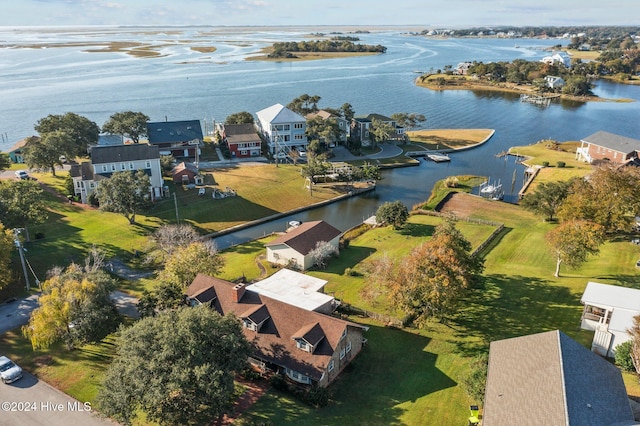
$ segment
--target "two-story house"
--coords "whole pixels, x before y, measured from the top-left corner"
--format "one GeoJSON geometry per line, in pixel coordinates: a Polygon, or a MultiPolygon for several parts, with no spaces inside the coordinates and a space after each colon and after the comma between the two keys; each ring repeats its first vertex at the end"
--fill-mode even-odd
{"type": "Polygon", "coordinates": [[[106,179],[116,172],[143,170],[150,178],[151,183],[150,192],[151,199],[156,199],[162,196],[163,181],[158,147],[142,143],[137,144],[102,146],[93,146],[90,152],[92,162],[84,162],[80,164],[72,164],[70,172],[74,185],[74,194],[80,197],[81,203],[87,203],[89,197],[102,179],[106,179]]]}
{"type": "Polygon", "coordinates": [[[267,143],[268,147],[270,153],[275,155],[282,152],[287,153],[292,149],[301,149],[305,151],[308,143],[306,133],[306,119],[293,111],[278,103],[272,106],[259,111],[256,114],[258,120],[256,124],[267,143]]]}
{"type": "Polygon", "coordinates": [[[347,120],[342,117],[336,115],[324,110],[320,110],[317,112],[311,113],[306,115],[306,119],[309,120],[318,117],[325,121],[328,120],[335,120],[337,125],[340,132],[338,138],[334,140],[320,141],[326,143],[329,147],[333,147],[338,144],[344,144],[346,141],[349,134],[350,128],[350,124],[347,120]]]}
{"type": "Polygon", "coordinates": [[[236,158],[257,157],[261,155],[261,147],[262,143],[254,125],[249,123],[243,124],[222,124],[218,126],[218,131],[221,136],[222,142],[227,145],[232,158],[236,158]]]}
{"type": "Polygon", "coordinates": [[[201,153],[201,147],[203,143],[203,134],[200,120],[190,120],[186,121],[175,121],[153,122],[147,123],[147,131],[149,144],[159,147],[160,155],[172,155],[177,158],[193,159],[197,162],[198,158],[201,153]]]}
{"type": "Polygon", "coordinates": [[[368,327],[300,307],[293,304],[272,298],[254,291],[242,284],[236,284],[199,273],[187,290],[187,297],[191,305],[207,304],[222,315],[233,314],[241,321],[244,333],[248,340],[253,343],[255,349],[248,360],[256,369],[282,373],[294,382],[304,385],[328,386],[363,348],[367,340],[362,336],[368,327]]]}
{"type": "MultiPolygon", "coordinates": [[[[405,140],[404,127],[398,126],[396,121],[383,115],[374,113],[364,116],[354,117],[351,123],[351,137],[352,139],[360,142],[362,146],[369,146],[372,144],[373,136],[371,133],[371,129],[375,120],[390,124],[393,130],[388,139],[390,141],[401,141],[405,140]]],[[[380,142],[387,142],[385,141],[377,141],[380,142]]]]}

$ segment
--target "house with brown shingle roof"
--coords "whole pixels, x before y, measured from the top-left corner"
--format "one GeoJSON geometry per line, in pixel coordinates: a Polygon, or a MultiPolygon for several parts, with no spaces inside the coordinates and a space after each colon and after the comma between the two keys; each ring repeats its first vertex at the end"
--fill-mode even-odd
{"type": "Polygon", "coordinates": [[[230,154],[233,158],[238,158],[257,157],[261,155],[261,148],[262,142],[254,124],[250,123],[242,124],[223,124],[219,125],[219,130],[223,142],[228,146],[230,154]]]}
{"type": "Polygon", "coordinates": [[[636,424],[620,371],[615,366],[583,346],[559,330],[491,342],[482,421],[482,426],[543,425],[596,426],[636,424]]]}
{"type": "Polygon", "coordinates": [[[334,247],[337,253],[339,249],[339,239],[342,232],[324,221],[312,221],[303,223],[287,233],[281,235],[266,245],[267,253],[267,261],[278,264],[285,265],[292,265],[302,270],[306,270],[312,267],[315,263],[311,253],[317,246],[317,242],[326,242],[330,244],[334,247]]]}
{"type": "Polygon", "coordinates": [[[254,344],[255,350],[249,360],[253,366],[263,371],[271,371],[283,374],[296,383],[326,387],[337,378],[340,373],[362,349],[366,341],[363,336],[368,327],[331,316],[301,308],[266,296],[253,291],[243,284],[236,284],[210,276],[199,274],[187,290],[187,296],[192,306],[203,304],[210,306],[222,315],[235,315],[242,323],[244,333],[248,340],[254,344]]]}

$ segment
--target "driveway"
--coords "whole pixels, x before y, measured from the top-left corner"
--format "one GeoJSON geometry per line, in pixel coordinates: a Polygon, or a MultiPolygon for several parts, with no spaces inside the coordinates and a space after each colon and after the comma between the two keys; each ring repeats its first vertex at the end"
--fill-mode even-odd
{"type": "Polygon", "coordinates": [[[34,294],[24,298],[7,303],[0,304],[0,335],[16,327],[26,324],[28,321],[32,311],[38,306],[38,300],[39,294],[34,294]]]}
{"type": "Polygon", "coordinates": [[[30,425],[57,426],[112,426],[117,424],[111,421],[97,416],[92,410],[91,404],[76,400],[52,387],[29,373],[25,372],[23,378],[12,384],[0,384],[0,426],[30,425]]]}
{"type": "Polygon", "coordinates": [[[332,149],[333,155],[332,162],[350,161],[368,159],[378,159],[395,157],[403,153],[401,148],[393,144],[383,143],[378,145],[379,151],[373,154],[362,156],[354,156],[349,150],[343,146],[337,146],[332,149]]]}

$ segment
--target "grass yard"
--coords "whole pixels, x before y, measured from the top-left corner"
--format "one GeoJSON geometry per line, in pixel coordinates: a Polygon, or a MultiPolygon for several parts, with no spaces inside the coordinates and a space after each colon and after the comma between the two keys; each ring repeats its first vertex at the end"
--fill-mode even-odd
{"type": "Polygon", "coordinates": [[[475,145],[484,141],[492,135],[492,129],[435,129],[433,130],[427,130],[409,131],[407,133],[412,143],[424,149],[430,150],[445,149],[457,149],[475,145]]]}

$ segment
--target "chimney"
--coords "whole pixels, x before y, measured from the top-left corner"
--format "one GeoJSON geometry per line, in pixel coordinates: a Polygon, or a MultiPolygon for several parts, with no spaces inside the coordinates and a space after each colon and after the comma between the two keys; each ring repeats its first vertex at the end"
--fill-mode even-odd
{"type": "Polygon", "coordinates": [[[232,289],[232,301],[235,303],[239,303],[245,291],[245,287],[244,284],[240,283],[241,284],[236,284],[232,289]]]}

